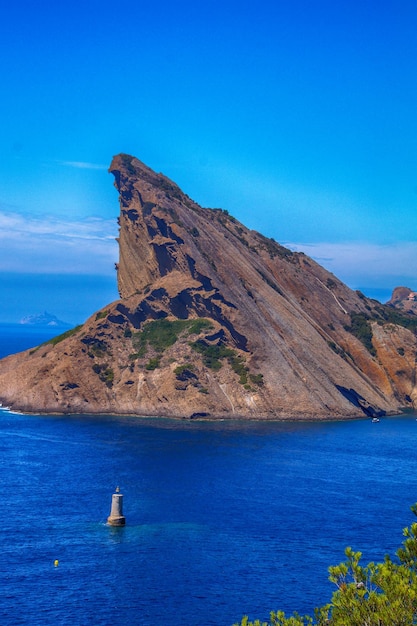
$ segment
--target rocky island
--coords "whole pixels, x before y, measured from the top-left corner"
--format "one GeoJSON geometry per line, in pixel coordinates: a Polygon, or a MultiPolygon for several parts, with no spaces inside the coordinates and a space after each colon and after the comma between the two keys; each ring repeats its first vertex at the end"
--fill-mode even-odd
{"type": "Polygon", "coordinates": [[[110,167],[120,199],[118,284],[120,299],[103,307],[83,324],[38,347],[0,360],[0,400],[4,406],[27,412],[164,416],[181,418],[330,419],[394,413],[416,406],[417,317],[411,312],[380,304],[351,289],[303,253],[295,253],[257,232],[251,231],[225,210],[201,208],[164,175],[156,173],[131,155],[121,154],[114,158],[110,167]]]}
{"type": "Polygon", "coordinates": [[[417,314],[417,292],[412,290],[407,287],[396,287],[393,291],[391,298],[387,304],[395,307],[405,312],[417,314]]]}

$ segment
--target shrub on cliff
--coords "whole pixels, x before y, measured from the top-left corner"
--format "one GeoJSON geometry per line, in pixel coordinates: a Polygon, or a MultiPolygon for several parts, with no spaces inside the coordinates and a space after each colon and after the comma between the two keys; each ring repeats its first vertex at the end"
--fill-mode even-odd
{"type": "Polygon", "coordinates": [[[133,356],[140,357],[145,355],[149,345],[157,352],[161,353],[174,344],[175,344],[182,332],[187,336],[201,333],[202,331],[212,329],[212,325],[210,321],[204,318],[200,318],[181,320],[167,320],[166,318],[147,322],[140,331],[132,335],[133,346],[137,349],[137,353],[133,356]]]}

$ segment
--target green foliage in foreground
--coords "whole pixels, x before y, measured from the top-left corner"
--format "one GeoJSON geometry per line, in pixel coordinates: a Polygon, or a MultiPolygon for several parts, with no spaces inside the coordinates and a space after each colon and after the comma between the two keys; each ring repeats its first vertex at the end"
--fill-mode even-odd
{"type": "MultiPolygon", "coordinates": [[[[338,565],[329,568],[329,580],[337,586],[329,604],[315,610],[315,616],[301,616],[295,613],[287,618],[283,612],[271,612],[269,622],[263,622],[259,620],[250,621],[246,615],[237,626],[394,626],[411,626],[417,624],[417,522],[402,531],[405,537],[402,545],[397,551],[395,561],[387,555],[382,563],[370,563],[364,566],[360,565],[361,552],[354,552],[349,546],[345,551],[346,561],[338,565]]],[[[410,508],[417,516],[417,503],[410,508]]]]}

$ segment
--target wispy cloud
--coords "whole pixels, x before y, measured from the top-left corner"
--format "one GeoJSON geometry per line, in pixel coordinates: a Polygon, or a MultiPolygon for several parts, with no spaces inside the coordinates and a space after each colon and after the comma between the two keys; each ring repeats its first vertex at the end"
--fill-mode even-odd
{"type": "Polygon", "coordinates": [[[73,220],[55,216],[38,218],[26,216],[16,212],[0,211],[0,271],[25,272],[40,273],[44,272],[53,273],[108,274],[113,270],[118,254],[118,247],[116,242],[117,226],[114,220],[105,220],[94,216],[80,220],[73,220]]]}
{"type": "MultiPolygon", "coordinates": [[[[35,273],[95,274],[108,275],[114,271],[114,263],[118,261],[117,228],[116,220],[91,217],[83,219],[72,219],[61,216],[33,217],[0,208],[0,271],[35,273]]],[[[281,242],[292,250],[304,252],[353,288],[368,286],[391,288],[404,283],[412,289],[417,289],[417,242],[411,241],[385,245],[368,242],[323,242],[310,243],[281,242]]]]}
{"type": "Polygon", "coordinates": [[[79,169],[98,170],[107,170],[108,166],[105,165],[79,161],[58,161],[61,165],[75,168],[79,169]]]}
{"type": "Polygon", "coordinates": [[[308,255],[349,285],[353,287],[370,285],[391,287],[406,283],[411,288],[417,288],[417,268],[416,264],[417,252],[417,242],[412,241],[389,244],[381,244],[354,241],[335,243],[330,242],[312,243],[286,243],[285,245],[295,251],[301,251],[308,255]]]}

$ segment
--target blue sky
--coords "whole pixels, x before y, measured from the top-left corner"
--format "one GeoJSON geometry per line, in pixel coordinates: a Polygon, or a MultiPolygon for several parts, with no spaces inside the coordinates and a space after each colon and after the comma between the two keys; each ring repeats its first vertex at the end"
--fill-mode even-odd
{"type": "Polygon", "coordinates": [[[57,3],[43,0],[36,3],[6,3],[0,24],[1,96],[0,235],[0,275],[5,300],[0,308],[0,321],[11,321],[46,308],[66,321],[77,323],[117,296],[115,271],[118,199],[107,169],[114,153],[129,152],[175,181],[201,206],[225,208],[242,222],[292,248],[306,251],[349,285],[374,295],[379,288],[386,294],[400,283],[417,290],[417,3],[409,2],[354,0],[272,2],[235,0],[197,2],[161,0],[157,3],[126,0],[121,3],[90,0],[57,3]]]}

